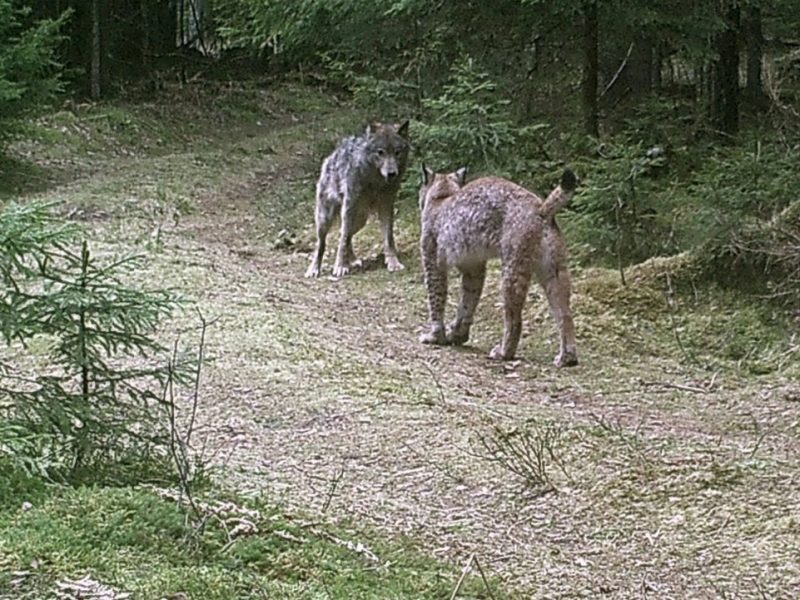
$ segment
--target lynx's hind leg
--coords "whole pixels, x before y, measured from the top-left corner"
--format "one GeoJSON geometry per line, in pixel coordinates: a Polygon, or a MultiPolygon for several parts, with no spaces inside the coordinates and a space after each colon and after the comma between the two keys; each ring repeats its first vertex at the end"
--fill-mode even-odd
{"type": "Polygon", "coordinates": [[[570,307],[571,285],[570,275],[566,268],[562,268],[549,273],[541,283],[547,297],[550,308],[559,330],[560,342],[560,352],[553,362],[558,368],[578,365],[578,360],[576,346],[576,337],[573,319],[570,307]]]}
{"type": "Polygon", "coordinates": [[[524,246],[517,249],[513,256],[504,261],[502,271],[502,290],[504,305],[504,332],[502,342],[493,348],[489,355],[491,359],[506,360],[514,359],[521,334],[522,326],[522,313],[527,294],[533,274],[534,253],[524,246]]]}

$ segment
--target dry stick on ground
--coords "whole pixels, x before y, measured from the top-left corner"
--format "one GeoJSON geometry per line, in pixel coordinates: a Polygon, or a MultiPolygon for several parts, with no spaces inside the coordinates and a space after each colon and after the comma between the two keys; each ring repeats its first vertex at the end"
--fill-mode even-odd
{"type": "Polygon", "coordinates": [[[202,525],[205,521],[205,517],[194,500],[189,471],[191,467],[181,438],[177,422],[174,388],[175,371],[177,362],[178,340],[174,342],[172,356],[168,364],[168,374],[162,394],[162,401],[167,405],[170,433],[169,450],[179,478],[180,492],[181,496],[185,496],[196,519],[202,525]]]}
{"type": "Polygon", "coordinates": [[[495,596],[489,584],[485,574],[474,552],[469,557],[467,562],[463,568],[460,576],[452,592],[449,600],[455,600],[462,585],[473,564],[477,567],[478,570],[489,597],[495,600],[495,596]]]}
{"type": "Polygon", "coordinates": [[[449,600],[455,600],[460,589],[470,569],[475,558],[475,554],[473,552],[469,557],[467,562],[463,568],[460,576],[452,592],[449,600]]]}
{"type": "Polygon", "coordinates": [[[439,401],[442,407],[446,409],[450,408],[445,398],[444,391],[438,378],[433,370],[427,362],[422,362],[423,365],[429,373],[435,384],[438,392],[439,401]]]}
{"type": "Polygon", "coordinates": [[[326,512],[329,507],[332,500],[335,495],[336,490],[339,484],[343,478],[345,471],[343,464],[334,475],[331,479],[331,484],[327,493],[325,501],[322,508],[322,513],[326,512]]]}
{"type": "Polygon", "coordinates": [[[201,325],[200,341],[198,351],[198,358],[191,401],[190,421],[186,433],[181,437],[176,415],[176,406],[174,389],[175,373],[177,367],[178,339],[174,342],[172,355],[168,367],[168,376],[164,386],[162,397],[163,402],[167,405],[170,431],[170,439],[169,450],[179,477],[180,493],[185,496],[197,521],[197,528],[199,532],[204,527],[207,517],[199,508],[193,496],[191,472],[192,466],[188,451],[194,426],[199,400],[199,385],[205,350],[205,343],[206,331],[209,323],[198,309],[201,325]]]}
{"type": "Polygon", "coordinates": [[[674,303],[672,300],[675,294],[671,281],[671,276],[667,273],[665,277],[667,288],[664,294],[669,316],[670,316],[670,325],[677,343],[682,353],[686,359],[694,365],[699,367],[702,366],[693,353],[689,352],[685,346],[684,346],[682,338],[678,330],[674,314],[675,310],[674,303]]]}
{"type": "Polygon", "coordinates": [[[495,596],[489,584],[485,574],[477,557],[478,556],[474,556],[473,561],[478,569],[483,582],[487,592],[492,600],[496,600],[495,596]]]}

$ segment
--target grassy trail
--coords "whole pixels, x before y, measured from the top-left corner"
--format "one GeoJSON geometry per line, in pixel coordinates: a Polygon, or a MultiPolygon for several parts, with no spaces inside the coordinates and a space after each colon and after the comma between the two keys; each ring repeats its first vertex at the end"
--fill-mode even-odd
{"type": "MultiPolygon", "coordinates": [[[[759,311],[719,290],[702,290],[693,299],[668,302],[661,278],[677,261],[652,261],[629,271],[629,287],[620,286],[615,273],[592,269],[577,272],[574,299],[581,365],[568,371],[552,368],[558,340],[542,294],[532,289],[518,361],[498,365],[485,357],[501,331],[497,270],[491,270],[470,345],[462,349],[422,347],[416,340],[426,313],[416,246],[418,232],[412,181],[405,187],[399,208],[398,245],[407,270],[393,275],[376,266],[342,280],[303,278],[310,248],[313,189],[319,163],[336,138],[357,122],[351,113],[314,96],[303,104],[290,93],[272,98],[279,108],[261,126],[234,114],[235,128],[204,121],[203,133],[168,141],[164,149],[95,157],[81,154],[77,177],[63,177],[36,195],[63,200],[65,213],[88,223],[102,251],[146,249],[152,258],[142,282],[178,287],[213,323],[206,342],[211,359],[203,374],[196,443],[227,484],[281,506],[416,541],[428,555],[460,565],[471,555],[521,597],[697,598],[750,597],[790,598],[800,587],[798,540],[800,517],[800,409],[794,337],[782,337],[759,311]],[[735,328],[753,330],[742,359],[733,350],[735,328]]],[[[378,233],[372,225],[357,237],[356,253],[376,254],[378,233]]],[[[188,311],[165,336],[180,332],[187,340],[197,319],[188,311]]]]}

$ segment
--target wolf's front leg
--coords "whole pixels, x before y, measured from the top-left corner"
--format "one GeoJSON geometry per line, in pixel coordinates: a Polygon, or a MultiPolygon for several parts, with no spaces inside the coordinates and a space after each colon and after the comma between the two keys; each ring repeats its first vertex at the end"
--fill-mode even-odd
{"type": "Polygon", "coordinates": [[[381,202],[379,206],[379,217],[383,236],[384,254],[387,267],[389,271],[394,271],[403,270],[404,266],[399,260],[397,256],[393,231],[394,211],[393,198],[388,200],[381,202]]]}
{"type": "Polygon", "coordinates": [[[341,212],[341,232],[333,272],[333,277],[342,277],[348,274],[351,268],[351,261],[353,257],[352,248],[352,238],[354,231],[355,208],[351,196],[346,196],[342,205],[341,212]]]}

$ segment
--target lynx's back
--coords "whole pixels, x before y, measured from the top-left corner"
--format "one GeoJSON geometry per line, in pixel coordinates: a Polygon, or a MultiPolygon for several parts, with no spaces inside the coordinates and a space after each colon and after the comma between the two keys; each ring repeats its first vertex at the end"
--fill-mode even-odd
{"type": "Polygon", "coordinates": [[[440,256],[439,260],[449,265],[458,266],[480,263],[492,258],[500,257],[513,246],[538,242],[542,234],[543,222],[537,211],[542,201],[536,195],[505,179],[493,177],[484,177],[468,183],[455,194],[437,203],[431,203],[429,215],[423,217],[424,234],[435,235],[440,256]]]}

